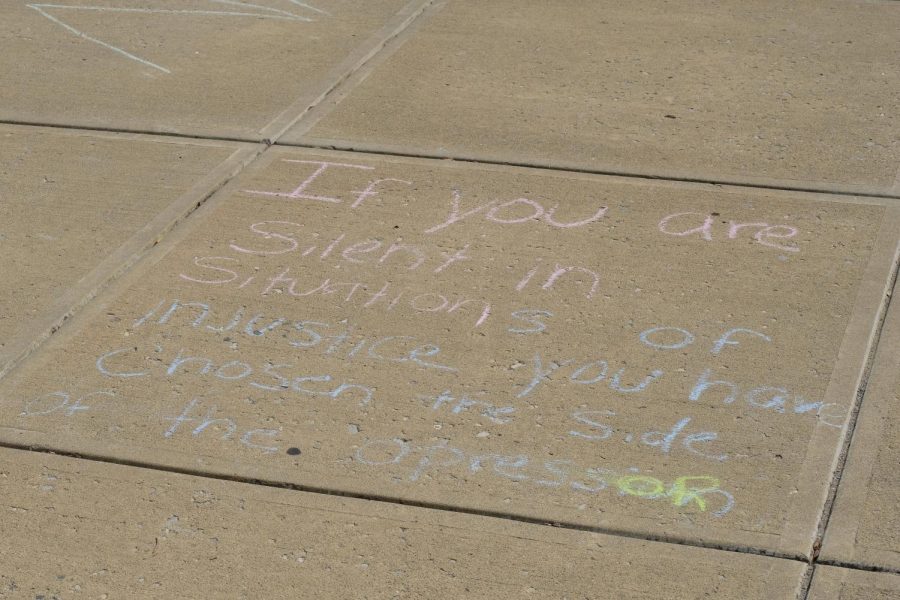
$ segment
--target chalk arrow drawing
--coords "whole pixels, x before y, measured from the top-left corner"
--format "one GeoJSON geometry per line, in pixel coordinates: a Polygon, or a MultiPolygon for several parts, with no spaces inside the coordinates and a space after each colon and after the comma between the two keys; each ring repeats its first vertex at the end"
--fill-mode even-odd
{"type": "Polygon", "coordinates": [[[103,47],[130,60],[170,75],[171,70],[102,40],[91,36],[71,25],[58,16],[70,12],[123,13],[154,15],[207,16],[229,18],[249,18],[301,22],[311,22],[316,19],[297,13],[303,11],[330,16],[326,11],[299,0],[286,0],[289,4],[298,8],[290,10],[260,4],[261,0],[254,3],[237,0],[206,0],[212,6],[208,9],[190,9],[148,8],[90,5],[75,5],[44,3],[30,3],[25,5],[47,19],[75,36],[103,47]]]}

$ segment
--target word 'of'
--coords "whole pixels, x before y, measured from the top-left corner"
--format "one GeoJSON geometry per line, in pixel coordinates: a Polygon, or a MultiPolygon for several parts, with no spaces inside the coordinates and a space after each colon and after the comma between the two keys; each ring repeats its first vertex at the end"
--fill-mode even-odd
{"type": "MultiPolygon", "coordinates": [[[[682,328],[661,326],[645,330],[639,334],[640,341],[646,345],[658,349],[665,350],[682,349],[694,343],[696,337],[690,331],[682,328]]],[[[737,346],[741,343],[733,338],[738,334],[746,334],[760,338],[767,342],[771,342],[771,338],[764,334],[750,329],[742,328],[733,328],[723,333],[712,346],[710,353],[717,355],[727,346],[737,346]]]]}
{"type": "Polygon", "coordinates": [[[68,417],[74,416],[84,411],[88,411],[96,404],[92,401],[89,405],[85,403],[89,398],[98,397],[115,398],[116,394],[111,390],[101,390],[83,394],[73,400],[73,395],[65,391],[51,392],[37,397],[25,402],[24,409],[19,416],[44,416],[52,414],[61,414],[68,417]]]}

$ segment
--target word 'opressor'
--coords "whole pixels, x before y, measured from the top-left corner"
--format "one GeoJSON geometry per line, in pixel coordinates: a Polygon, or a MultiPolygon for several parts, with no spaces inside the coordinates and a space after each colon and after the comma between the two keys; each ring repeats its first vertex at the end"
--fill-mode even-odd
{"type": "Polygon", "coordinates": [[[720,518],[734,507],[734,496],[721,488],[719,479],[709,476],[681,476],[669,485],[657,478],[632,472],[624,474],[603,468],[580,468],[572,460],[557,459],[545,461],[537,467],[529,456],[522,454],[510,456],[491,453],[471,453],[449,445],[445,442],[423,447],[415,446],[405,439],[390,439],[370,440],[357,449],[354,456],[358,462],[369,466],[412,465],[412,469],[405,478],[414,483],[425,477],[431,478],[441,471],[462,469],[472,474],[480,473],[516,481],[525,481],[538,486],[553,488],[567,487],[588,494],[598,493],[614,488],[621,496],[630,496],[648,500],[667,500],[677,507],[691,506],[703,512],[718,506],[711,514],[720,518]]]}

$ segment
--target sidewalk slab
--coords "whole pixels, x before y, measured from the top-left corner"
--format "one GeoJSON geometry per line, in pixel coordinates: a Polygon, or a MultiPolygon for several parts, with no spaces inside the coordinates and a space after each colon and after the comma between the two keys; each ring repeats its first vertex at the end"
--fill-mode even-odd
{"type": "Polygon", "coordinates": [[[895,296],[888,313],[854,433],[846,465],[842,473],[835,505],[827,528],[821,555],[823,560],[900,571],[900,458],[900,363],[900,309],[895,296]]]}
{"type": "Polygon", "coordinates": [[[275,137],[416,13],[423,0],[369,0],[360,3],[349,0],[255,0],[249,3],[230,0],[153,0],[141,2],[82,0],[78,2],[52,2],[9,0],[0,5],[0,71],[5,75],[0,91],[0,120],[260,140],[275,137]]]}
{"type": "Polygon", "coordinates": [[[900,195],[900,96],[900,45],[895,34],[900,28],[900,5],[892,1],[826,0],[743,2],[655,2],[645,3],[515,0],[447,0],[445,8],[359,84],[309,131],[309,121],[280,141],[341,148],[451,157],[718,181],[900,195]]]}
{"type": "Polygon", "coordinates": [[[793,599],[805,565],[800,562],[644,541],[384,503],[292,491],[5,449],[0,453],[0,492],[2,496],[0,597],[12,600],[46,597],[135,598],[391,598],[676,598],[793,599]]]}
{"type": "Polygon", "coordinates": [[[0,374],[10,362],[46,335],[111,277],[135,260],[136,255],[154,243],[167,228],[188,213],[254,153],[250,146],[230,143],[192,142],[11,126],[0,126],[0,281],[0,374]]]}
{"type": "Polygon", "coordinates": [[[900,575],[847,569],[843,568],[817,565],[807,600],[900,600],[900,575]]]}
{"type": "Polygon", "coordinates": [[[898,245],[900,208],[872,199],[669,183],[484,165],[273,148],[221,191],[128,275],[0,384],[0,441],[355,494],[577,525],[603,531],[734,548],[759,548],[789,558],[809,555],[898,245]]]}

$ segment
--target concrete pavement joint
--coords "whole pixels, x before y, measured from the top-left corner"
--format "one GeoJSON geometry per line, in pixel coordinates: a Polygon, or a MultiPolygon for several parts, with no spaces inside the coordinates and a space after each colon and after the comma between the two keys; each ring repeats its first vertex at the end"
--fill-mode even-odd
{"type": "MultiPolygon", "coordinates": [[[[208,189],[179,215],[167,225],[152,232],[153,235],[136,249],[129,248],[130,244],[137,238],[137,234],[123,244],[116,252],[121,252],[124,248],[129,256],[81,298],[69,306],[65,312],[54,318],[52,324],[30,340],[27,344],[15,351],[6,364],[0,366],[0,380],[35,352],[67,322],[88,304],[141,261],[148,251],[159,243],[162,238],[180,225],[222,188],[241,173],[243,169],[257,160],[266,148],[263,148],[253,156],[237,165],[232,173],[224,177],[215,185],[208,189]]],[[[187,192],[181,198],[191,194],[187,192]]],[[[178,199],[172,205],[180,203],[178,199]]]]}
{"type": "Polygon", "coordinates": [[[816,563],[819,565],[837,567],[861,571],[877,573],[887,573],[900,575],[900,569],[893,568],[874,565],[869,565],[847,561],[833,560],[829,559],[816,563]]]}
{"type": "Polygon", "coordinates": [[[416,15],[407,21],[404,27],[383,41],[375,52],[371,53],[366,60],[335,83],[329,91],[328,95],[323,97],[304,111],[302,123],[299,118],[290,128],[281,132],[282,136],[288,132],[294,135],[304,135],[326,117],[374,71],[396,52],[422,25],[445,7],[448,0],[431,0],[420,8],[416,15]]]}
{"type": "Polygon", "coordinates": [[[852,441],[865,394],[888,311],[891,303],[900,267],[900,258],[895,256],[894,269],[883,302],[867,356],[864,370],[847,426],[848,431],[843,441],[829,487],[828,495],[816,533],[813,553],[801,583],[801,593],[797,596],[801,600],[808,599],[817,565],[836,566],[850,569],[874,572],[900,573],[900,570],[835,560],[827,560],[819,561],[819,553],[827,527],[833,513],[837,493],[847,461],[850,445],[852,441]]]}
{"type": "Polygon", "coordinates": [[[26,126],[75,131],[121,134],[143,135],[163,137],[169,137],[181,140],[198,140],[220,142],[249,143],[263,143],[267,141],[262,138],[245,138],[222,136],[214,136],[198,134],[187,134],[172,132],[95,126],[40,122],[11,119],[0,119],[0,125],[26,126]]]}
{"type": "Polygon", "coordinates": [[[458,155],[445,155],[421,153],[408,153],[384,149],[355,147],[351,145],[343,146],[334,144],[297,143],[275,142],[278,146],[369,154],[383,156],[449,161],[472,164],[480,164],[526,168],[559,172],[619,177],[641,180],[714,185],[725,185],[743,188],[824,194],[840,196],[853,196],[896,200],[900,198],[900,191],[880,192],[852,191],[804,186],[793,186],[725,180],[710,179],[681,176],[600,169],[533,163],[525,161],[499,160],[482,157],[470,157],[458,155]]]}
{"type": "Polygon", "coordinates": [[[900,186],[888,192],[869,192],[798,186],[785,186],[770,184],[699,178],[609,170],[582,168],[571,166],[554,166],[524,161],[505,161],[471,157],[416,153],[406,153],[394,151],[310,143],[287,143],[270,138],[247,138],[120,128],[74,125],[6,119],[0,119],[0,125],[30,126],[77,131],[144,135],[179,139],[241,143],[262,143],[268,146],[333,151],[389,157],[447,161],[477,165],[506,166],[551,171],[564,174],[569,173],[616,177],[657,182],[688,183],[719,186],[731,186],[739,188],[808,193],[892,200],[900,200],[900,186]]]}
{"type": "Polygon", "coordinates": [[[0,448],[5,448],[47,454],[88,461],[144,469],[166,473],[199,477],[221,481],[284,489],[327,496],[342,497],[455,513],[499,519],[527,524],[555,527],[563,529],[666,544],[761,556],[801,562],[805,562],[801,555],[767,550],[750,546],[709,543],[677,536],[660,536],[602,527],[593,527],[561,521],[549,521],[515,514],[442,503],[410,500],[381,494],[366,494],[331,488],[305,485],[279,481],[253,478],[166,465],[159,465],[143,461],[124,459],[96,454],[58,450],[48,446],[7,442],[0,441],[0,448]]]}
{"type": "Polygon", "coordinates": [[[870,376],[892,298],[900,268],[900,257],[895,255],[893,269],[882,304],[867,355],[864,370],[848,421],[847,430],[838,455],[837,464],[832,476],[828,494],[816,534],[813,554],[810,562],[818,562],[818,556],[827,526],[832,514],[839,485],[847,460],[850,446],[852,441],[870,376]]]}
{"type": "Polygon", "coordinates": [[[314,110],[342,90],[354,88],[360,81],[353,77],[361,71],[369,72],[377,62],[378,58],[393,41],[407,38],[414,24],[423,20],[442,6],[442,0],[412,0],[402,9],[390,21],[347,57],[332,71],[334,75],[325,89],[317,96],[310,100],[302,96],[298,99],[300,106],[296,102],[283,111],[259,131],[266,139],[275,140],[298,126],[305,130],[309,128],[305,123],[313,115],[312,124],[317,121],[314,110]],[[362,51],[362,56],[357,55],[362,51]]]}
{"type": "Polygon", "coordinates": [[[801,580],[800,587],[797,596],[798,600],[807,600],[809,595],[815,573],[816,564],[814,562],[810,562],[805,569],[801,580]]]}

